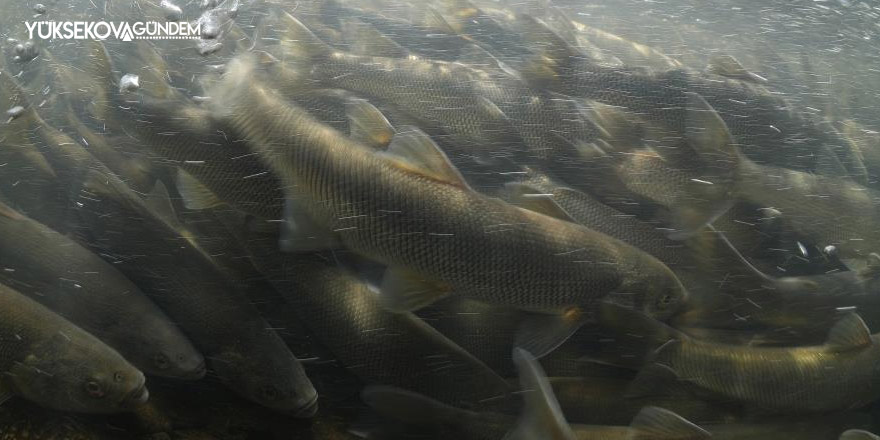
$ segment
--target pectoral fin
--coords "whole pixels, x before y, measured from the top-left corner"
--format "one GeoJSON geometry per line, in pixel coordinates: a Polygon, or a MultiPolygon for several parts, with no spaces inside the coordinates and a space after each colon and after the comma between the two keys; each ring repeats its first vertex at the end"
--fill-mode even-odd
{"type": "Polygon", "coordinates": [[[579,310],[572,309],[569,311],[558,314],[542,314],[538,313],[530,314],[522,320],[516,335],[515,346],[534,354],[535,357],[540,358],[550,353],[561,345],[573,335],[586,321],[583,313],[579,310]]]}
{"type": "Polygon", "coordinates": [[[678,375],[673,369],[665,365],[655,363],[651,363],[643,368],[633,380],[628,387],[625,393],[625,398],[657,397],[668,396],[676,394],[680,388],[678,375]]]}
{"type": "Polygon", "coordinates": [[[707,72],[727,77],[760,84],[766,83],[767,79],[746,69],[737,59],[729,55],[720,55],[710,58],[707,68],[707,72]]]}
{"type": "Polygon", "coordinates": [[[201,210],[213,208],[220,206],[224,204],[213,192],[192,175],[182,169],[178,169],[175,178],[175,185],[182,198],[184,207],[191,210],[201,210]]]}
{"type": "Polygon", "coordinates": [[[630,426],[632,430],[626,439],[631,440],[679,439],[688,439],[692,440],[707,439],[713,437],[710,433],[669,410],[657,407],[644,407],[635,417],[630,426]]]}
{"type": "Polygon", "coordinates": [[[335,234],[324,226],[320,225],[312,219],[295,198],[286,198],[284,208],[284,224],[281,230],[280,247],[282,251],[291,253],[315,251],[338,248],[341,244],[335,234]]]}
{"type": "Polygon", "coordinates": [[[858,314],[854,313],[849,313],[835,324],[830,331],[826,344],[830,351],[841,352],[853,350],[867,347],[873,344],[870,332],[866,324],[858,314]]]}
{"type": "Polygon", "coordinates": [[[394,129],[386,117],[374,106],[364,99],[353,98],[346,101],[345,106],[345,110],[349,120],[350,132],[350,137],[354,140],[375,149],[381,149],[387,147],[392,140],[395,134],[394,129]]]}
{"type": "Polygon", "coordinates": [[[516,182],[508,182],[505,186],[510,203],[535,212],[569,222],[576,223],[569,213],[552,199],[552,194],[544,193],[539,189],[528,184],[516,182]]]}
{"type": "Polygon", "coordinates": [[[396,312],[407,312],[420,309],[448,295],[450,290],[441,284],[425,278],[411,271],[397,268],[388,268],[383,277],[380,288],[381,293],[380,298],[386,309],[396,312]]]}

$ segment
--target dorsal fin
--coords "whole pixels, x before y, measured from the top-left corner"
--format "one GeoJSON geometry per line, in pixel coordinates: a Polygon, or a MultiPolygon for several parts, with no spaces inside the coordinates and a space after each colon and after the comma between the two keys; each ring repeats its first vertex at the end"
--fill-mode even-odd
{"type": "Polygon", "coordinates": [[[383,113],[365,99],[355,98],[350,98],[345,103],[345,110],[349,121],[350,133],[350,137],[354,140],[376,149],[385,148],[392,140],[395,134],[394,129],[383,113]]]}
{"type": "Polygon", "coordinates": [[[332,48],[313,33],[299,20],[287,12],[283,12],[280,17],[281,18],[282,34],[282,45],[286,54],[296,57],[305,57],[309,58],[325,56],[332,52],[332,48]]]}
{"type": "Polygon", "coordinates": [[[508,65],[498,59],[491,53],[481,46],[475,43],[470,43],[463,48],[457,61],[463,64],[487,71],[494,72],[516,78],[520,77],[519,73],[508,65]]]}
{"type": "Polygon", "coordinates": [[[379,154],[390,160],[400,167],[432,178],[441,181],[467,188],[470,188],[461,174],[437,144],[426,134],[416,127],[405,126],[394,136],[386,151],[379,154]]]}
{"type": "Polygon", "coordinates": [[[0,216],[2,216],[14,220],[21,220],[25,218],[25,217],[13,208],[9,206],[0,198],[0,216]]]}
{"type": "Polygon", "coordinates": [[[145,203],[152,212],[172,226],[179,230],[180,223],[175,212],[168,190],[162,181],[157,181],[152,191],[145,197],[145,203]]]}
{"type": "Polygon", "coordinates": [[[644,408],[636,415],[631,424],[632,433],[628,436],[628,440],[671,439],[687,439],[691,440],[708,439],[712,437],[710,433],[671,411],[662,408],[649,406],[644,408]]]}
{"type": "Polygon", "coordinates": [[[216,207],[222,205],[224,202],[218,198],[215,194],[197,179],[189,173],[182,169],[178,169],[175,178],[175,185],[182,198],[183,203],[187,210],[202,210],[216,207]]]}
{"type": "Polygon", "coordinates": [[[424,8],[424,15],[422,23],[427,28],[452,35],[459,33],[454,28],[442,15],[435,7],[429,5],[428,7],[424,8]]]}
{"type": "Polygon", "coordinates": [[[699,156],[707,153],[714,154],[710,159],[718,159],[717,153],[726,153],[734,157],[736,154],[735,147],[727,126],[715,110],[703,97],[696,93],[686,92],[688,101],[687,105],[685,133],[689,144],[699,156]]]}
{"type": "Polygon", "coordinates": [[[710,73],[760,84],[766,83],[768,79],[749,71],[735,58],[729,55],[717,55],[710,58],[706,71],[710,73]]]}
{"type": "Polygon", "coordinates": [[[566,210],[555,202],[552,198],[552,194],[542,192],[541,190],[529,184],[516,182],[510,182],[505,185],[509,201],[513,204],[529,210],[568,222],[577,223],[566,210]]]}
{"type": "Polygon", "coordinates": [[[837,352],[847,351],[867,347],[873,343],[869,329],[861,317],[855,313],[849,313],[835,324],[830,331],[826,344],[829,350],[837,352]]]}
{"type": "Polygon", "coordinates": [[[395,58],[406,58],[410,53],[396,42],[381,33],[374,27],[354,17],[350,17],[342,20],[341,27],[344,41],[349,45],[351,53],[368,56],[395,58]]]}

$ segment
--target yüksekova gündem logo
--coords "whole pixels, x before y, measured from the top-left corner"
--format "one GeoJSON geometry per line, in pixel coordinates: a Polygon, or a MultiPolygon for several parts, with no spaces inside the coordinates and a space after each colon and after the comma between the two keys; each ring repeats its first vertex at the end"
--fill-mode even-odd
{"type": "Polygon", "coordinates": [[[30,39],[57,40],[106,40],[111,38],[123,41],[130,41],[138,39],[196,39],[200,37],[200,25],[196,22],[158,22],[154,21],[138,22],[77,21],[38,21],[36,22],[25,22],[30,39]]]}

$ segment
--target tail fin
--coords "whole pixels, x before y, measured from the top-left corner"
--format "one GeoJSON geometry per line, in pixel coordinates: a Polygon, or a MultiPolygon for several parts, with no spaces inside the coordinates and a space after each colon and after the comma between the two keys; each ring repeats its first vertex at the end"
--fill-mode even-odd
{"type": "Polygon", "coordinates": [[[735,189],[739,175],[740,154],[733,141],[726,125],[712,106],[696,93],[687,93],[688,102],[685,117],[685,134],[689,145],[696,154],[700,163],[705,164],[700,169],[704,171],[689,180],[684,189],[685,193],[675,205],[669,207],[672,212],[671,226],[676,230],[669,237],[678,240],[688,238],[722,215],[733,206],[735,189]]]}
{"type": "Polygon", "coordinates": [[[565,419],[551,386],[543,370],[536,360],[529,352],[516,348],[513,354],[513,359],[519,372],[520,383],[524,391],[525,406],[522,414],[516,426],[504,439],[508,440],[546,439],[561,440],[574,440],[576,437],[565,419]]]}

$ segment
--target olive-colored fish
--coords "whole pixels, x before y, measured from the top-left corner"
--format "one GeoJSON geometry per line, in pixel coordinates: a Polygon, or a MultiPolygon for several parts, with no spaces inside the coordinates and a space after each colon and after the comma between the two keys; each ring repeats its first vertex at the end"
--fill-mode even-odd
{"type": "Polygon", "coordinates": [[[15,287],[60,315],[93,334],[118,351],[127,359],[146,373],[160,376],[195,379],[201,378],[205,372],[204,360],[189,341],[161,310],[146,297],[143,292],[116,269],[74,241],[23,215],[0,202],[0,264],[4,269],[0,274],[3,283],[15,287]]]}
{"type": "Polygon", "coordinates": [[[97,413],[109,413],[126,411],[146,401],[148,397],[144,375],[130,364],[115,351],[91,335],[32,300],[6,286],[0,285],[2,340],[0,348],[5,396],[17,395],[46,407],[76,412],[97,413]]]}
{"type": "Polygon", "coordinates": [[[70,137],[45,123],[28,104],[27,97],[10,80],[2,84],[13,92],[14,101],[24,104],[44,143],[51,164],[59,170],[58,176],[68,188],[70,210],[68,220],[76,225],[76,240],[107,260],[136,284],[181,327],[184,333],[208,359],[210,368],[232,389],[246,398],[273,409],[302,416],[315,414],[317,396],[300,363],[255,309],[202,249],[196,247],[176,221],[163,185],[158,185],[147,202],[135,193],[70,137]]]}
{"type": "Polygon", "coordinates": [[[653,122],[670,129],[674,134],[683,134],[688,126],[684,113],[688,106],[687,92],[699,94],[716,110],[729,129],[733,139],[748,156],[763,164],[773,164],[805,171],[817,170],[817,155],[811,153],[828,145],[842,145],[848,142],[834,130],[827,130],[782,98],[771,93],[764,87],[754,83],[720,75],[696,73],[685,69],[675,69],[658,72],[643,68],[626,66],[605,66],[585,56],[537,19],[530,19],[524,31],[532,34],[537,44],[541,44],[543,53],[523,69],[523,74],[533,85],[626,108],[653,122]]]}
{"type": "Polygon", "coordinates": [[[534,439],[566,439],[595,440],[618,439],[691,439],[695,440],[710,438],[709,433],[668,410],[655,407],[645,407],[634,417],[630,426],[586,425],[569,425],[562,413],[549,382],[535,359],[526,352],[517,349],[513,357],[519,372],[520,383],[525,404],[521,415],[515,420],[509,416],[491,413],[480,413],[454,408],[420,395],[388,387],[368,387],[363,394],[364,401],[380,414],[399,423],[421,426],[439,434],[436,438],[448,438],[453,435],[459,438],[492,440],[507,439],[527,440],[534,439]]]}
{"type": "Polygon", "coordinates": [[[618,241],[575,224],[516,207],[475,193],[465,185],[442,153],[423,134],[411,133],[389,146],[389,151],[382,156],[315,121],[302,110],[279,100],[268,87],[252,81],[255,71],[248,61],[238,60],[228,67],[227,75],[212,97],[212,105],[233,131],[249,140],[249,145],[287,182],[290,200],[288,226],[300,235],[289,244],[305,248],[328,243],[318,239],[306,225],[324,224],[339,241],[359,253],[391,266],[383,281],[383,297],[390,306],[403,311],[419,308],[451,292],[492,302],[544,313],[558,333],[551,332],[554,346],[592,314],[592,305],[611,292],[623,293],[633,307],[664,320],[675,314],[686,299],[686,292],[668,268],[654,258],[618,241]]]}
{"type": "MultiPolygon", "coordinates": [[[[877,380],[877,364],[880,360],[880,345],[876,336],[872,336],[862,320],[857,314],[851,313],[844,317],[832,328],[824,345],[788,348],[739,346],[718,344],[696,340],[643,319],[659,339],[672,338],[657,350],[654,364],[645,368],[634,383],[631,395],[644,395],[665,382],[663,378],[690,382],[705,390],[728,399],[733,399],[759,411],[794,414],[851,409],[866,405],[880,397],[880,391],[870,385],[877,380]]],[[[619,310],[623,315],[622,320],[634,313],[619,310]]]]}
{"type": "Polygon", "coordinates": [[[282,277],[274,278],[276,287],[293,307],[298,317],[337,358],[355,374],[369,384],[391,385],[421,393],[450,404],[472,407],[502,401],[505,395],[512,391],[507,383],[484,364],[412,314],[397,314],[385,310],[375,292],[364,282],[318,255],[306,254],[302,256],[282,256],[282,277]]]}

